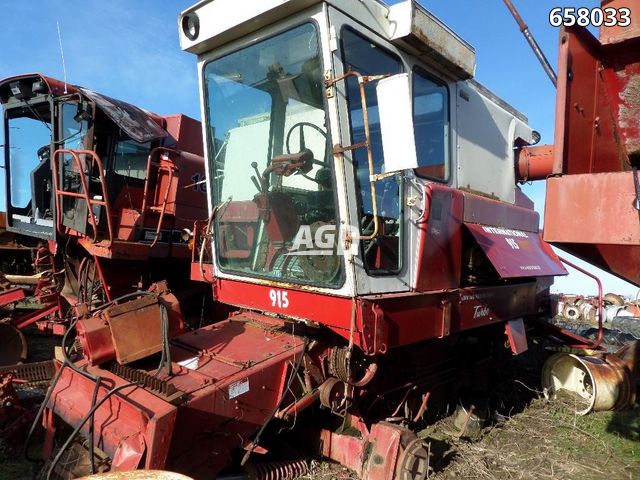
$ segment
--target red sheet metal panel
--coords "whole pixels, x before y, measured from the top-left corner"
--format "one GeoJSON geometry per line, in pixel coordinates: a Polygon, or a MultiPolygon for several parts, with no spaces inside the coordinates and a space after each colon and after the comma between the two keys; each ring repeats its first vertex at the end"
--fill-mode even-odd
{"type": "Polygon", "coordinates": [[[633,172],[616,172],[611,173],[572,175],[551,178],[547,180],[544,240],[551,243],[584,243],[593,244],[640,245],[640,223],[638,219],[638,212],[634,207],[635,196],[633,172]]]}
{"type": "MultiPolygon", "coordinates": [[[[568,27],[562,30],[558,74],[558,90],[556,110],[556,123],[554,173],[576,174],[609,172],[627,170],[640,156],[640,131],[637,120],[640,109],[640,39],[632,29],[625,31],[631,35],[626,41],[603,46],[585,27],[568,27]]],[[[617,34],[611,36],[605,31],[605,40],[623,39],[617,34]]]]}
{"type": "Polygon", "coordinates": [[[518,355],[528,350],[528,345],[526,331],[523,320],[524,319],[521,318],[513,320],[506,323],[505,328],[505,332],[509,341],[509,344],[513,354],[518,355]]]}
{"type": "Polygon", "coordinates": [[[415,290],[424,292],[436,290],[453,289],[460,285],[462,238],[463,196],[460,191],[445,186],[434,184],[427,184],[425,188],[427,193],[424,197],[424,212],[421,219],[415,223],[418,229],[417,244],[415,290]]]}
{"type": "MultiPolygon", "coordinates": [[[[96,444],[113,459],[122,463],[111,465],[114,471],[122,470],[120,466],[131,468],[133,462],[137,467],[154,468],[165,465],[169,444],[166,440],[173,429],[177,411],[176,407],[160,399],[143,388],[134,386],[122,390],[105,401],[102,407],[96,410],[94,420],[94,434],[96,444]],[[142,459],[141,448],[146,452],[144,465],[137,465],[142,459]]],[[[96,383],[66,367],[54,387],[47,406],[72,427],[79,424],[91,407],[92,393],[96,383]]],[[[98,375],[103,379],[97,398],[104,398],[111,386],[126,384],[124,380],[105,370],[92,367],[87,367],[90,372],[98,375]]],[[[85,422],[81,431],[83,435],[88,436],[90,422],[85,422]]],[[[79,368],[86,367],[81,362],[79,368]]]]}
{"type": "Polygon", "coordinates": [[[481,224],[507,228],[513,228],[530,232],[539,232],[539,214],[532,209],[512,205],[502,202],[466,192],[463,192],[464,200],[464,222],[472,224],[481,224]]]}
{"type": "Polygon", "coordinates": [[[533,277],[563,275],[568,274],[558,258],[549,245],[542,240],[539,234],[512,229],[495,227],[485,225],[465,223],[465,224],[502,278],[533,277]]]}
{"type": "Polygon", "coordinates": [[[24,291],[20,288],[12,288],[7,290],[0,292],[0,307],[2,307],[18,301],[24,299],[25,297],[24,291]]]}
{"type": "MultiPolygon", "coordinates": [[[[601,0],[602,8],[614,8],[618,10],[625,8],[629,9],[632,13],[629,17],[630,25],[623,27],[617,24],[610,27],[603,25],[600,30],[600,39],[603,44],[613,44],[618,43],[635,38],[640,37],[640,17],[637,10],[637,0],[601,0]]],[[[621,18],[619,13],[618,18],[621,18]]]]}

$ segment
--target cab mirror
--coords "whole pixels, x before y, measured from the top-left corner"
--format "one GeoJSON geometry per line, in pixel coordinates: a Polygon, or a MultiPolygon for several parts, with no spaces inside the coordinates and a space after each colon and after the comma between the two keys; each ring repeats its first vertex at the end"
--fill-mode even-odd
{"type": "Polygon", "coordinates": [[[410,86],[409,74],[404,73],[391,76],[380,80],[377,85],[377,96],[384,160],[385,173],[390,173],[417,168],[417,158],[414,133],[412,100],[410,86]]]}

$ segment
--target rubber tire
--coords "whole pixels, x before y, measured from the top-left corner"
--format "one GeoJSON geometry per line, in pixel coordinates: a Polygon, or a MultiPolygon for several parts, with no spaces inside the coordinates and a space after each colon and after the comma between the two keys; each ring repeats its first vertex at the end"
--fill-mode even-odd
{"type": "Polygon", "coordinates": [[[0,366],[5,366],[18,364],[26,361],[28,353],[28,349],[26,337],[24,335],[19,329],[8,323],[0,323],[0,366]]]}

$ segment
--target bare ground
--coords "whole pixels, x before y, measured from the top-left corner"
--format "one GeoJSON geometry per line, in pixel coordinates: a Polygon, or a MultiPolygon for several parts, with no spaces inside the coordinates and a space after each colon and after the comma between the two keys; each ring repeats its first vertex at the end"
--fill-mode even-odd
{"type": "MultiPolygon", "coordinates": [[[[626,412],[599,412],[582,417],[574,414],[574,405],[565,400],[548,401],[542,398],[534,399],[523,411],[485,429],[476,441],[458,438],[459,433],[450,418],[445,418],[420,433],[431,444],[433,472],[429,477],[434,480],[455,479],[534,479],[629,480],[640,479],[640,408],[626,412]]],[[[319,463],[310,474],[299,478],[304,480],[335,479],[353,479],[358,478],[344,468],[326,463],[319,463]]]]}

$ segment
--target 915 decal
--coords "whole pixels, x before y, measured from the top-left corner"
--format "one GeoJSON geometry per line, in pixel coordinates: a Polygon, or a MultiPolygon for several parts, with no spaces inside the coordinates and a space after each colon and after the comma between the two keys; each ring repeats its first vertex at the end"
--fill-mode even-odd
{"type": "Polygon", "coordinates": [[[289,307],[288,291],[272,289],[269,292],[269,296],[272,306],[272,307],[276,307],[285,309],[289,307]]]}
{"type": "Polygon", "coordinates": [[[590,8],[558,7],[552,9],[549,14],[549,19],[550,25],[554,27],[565,26],[569,27],[577,25],[584,27],[590,26],[599,27],[603,26],[608,27],[618,26],[621,27],[628,27],[631,23],[631,10],[628,8],[590,8]]]}

